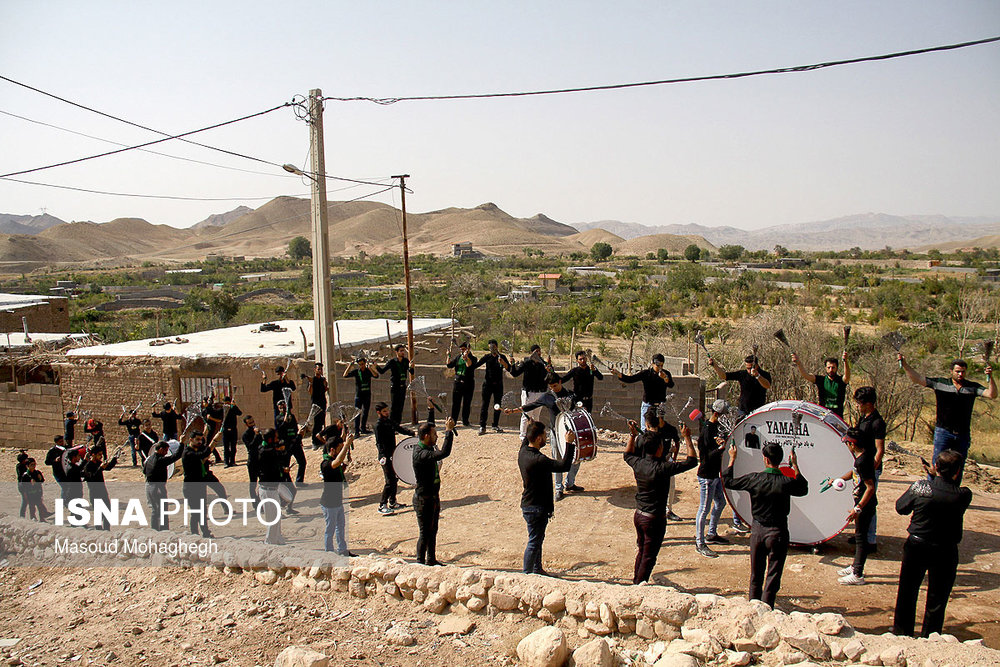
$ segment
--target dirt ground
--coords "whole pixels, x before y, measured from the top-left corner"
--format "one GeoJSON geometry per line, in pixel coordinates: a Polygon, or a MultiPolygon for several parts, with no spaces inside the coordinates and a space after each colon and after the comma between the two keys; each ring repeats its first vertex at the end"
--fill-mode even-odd
{"type": "MultiPolygon", "coordinates": [[[[69,630],[72,640],[57,654],[79,654],[87,645],[100,641],[102,650],[88,649],[88,654],[103,659],[109,649],[124,657],[132,626],[143,629],[158,618],[168,617],[156,643],[142,642],[148,664],[182,664],[197,655],[240,656],[238,664],[268,664],[280,648],[316,630],[324,641],[348,658],[351,651],[371,657],[387,624],[394,618],[432,636],[434,628],[419,628],[427,619],[415,609],[298,592],[285,588],[263,589],[242,577],[234,583],[217,583],[186,571],[142,569],[47,570],[38,568],[0,571],[0,625],[3,637],[23,637],[24,623],[54,643],[69,630]],[[329,621],[328,608],[352,611],[349,633],[329,621]],[[271,615],[248,616],[247,609],[269,600],[271,615]],[[184,622],[174,630],[173,609],[182,609],[184,622]],[[40,578],[45,582],[28,598],[27,586],[40,578]],[[236,627],[220,628],[229,613],[236,619],[236,627]],[[195,645],[188,652],[177,650],[179,641],[195,645]],[[309,616],[316,610],[322,611],[322,621],[309,616]],[[70,628],[78,617],[86,621],[70,628]],[[195,578],[195,594],[188,582],[195,578]]],[[[452,455],[442,466],[442,511],[437,556],[446,563],[519,572],[526,532],[519,508],[521,484],[515,458],[520,443],[516,433],[477,435],[474,429],[460,429],[452,455]]],[[[879,551],[868,560],[866,586],[848,587],[837,584],[835,570],[852,562],[853,549],[841,534],[818,550],[791,549],[777,606],[785,611],[842,612],[857,629],[877,634],[890,630],[901,551],[908,519],[894,512],[893,501],[918,477],[917,456],[889,452],[879,490],[879,551]]],[[[634,478],[622,459],[624,437],[605,433],[598,458],[583,464],[577,482],[586,489],[559,502],[545,540],[544,567],[564,579],[629,583],[635,555],[634,478]]],[[[975,468],[966,476],[976,495],[966,517],[959,572],[944,629],[963,640],[981,637],[988,646],[1000,649],[1000,498],[995,470],[975,468]]],[[[693,470],[679,478],[679,500],[674,509],[684,520],[669,525],[652,582],[696,593],[744,595],[749,571],[747,538],[727,534],[732,544],[714,547],[721,557],[710,560],[695,553],[693,542],[697,487],[693,470]]],[[[361,554],[372,552],[413,559],[417,524],[410,506],[389,517],[376,513],[383,481],[371,435],[357,440],[350,477],[349,539],[351,551],[361,554]]],[[[405,660],[388,660],[392,664],[468,664],[469,652],[448,639],[431,654],[423,652],[431,639],[418,641],[416,653],[405,660]]],[[[525,631],[500,628],[474,634],[486,656],[508,656],[503,633],[525,635],[525,631]]],[[[219,477],[242,493],[247,476],[243,465],[229,469],[214,467],[219,477]]],[[[126,465],[107,474],[108,480],[140,481],[139,470],[126,465]]],[[[306,481],[318,483],[318,453],[309,451],[306,481]]],[[[5,470],[14,471],[13,450],[2,453],[5,470]]],[[[398,501],[409,504],[411,492],[402,484],[398,501]]],[[[729,530],[731,512],[724,511],[722,535],[729,530]]],[[[912,453],[930,456],[917,445],[904,443],[912,453]]]]}

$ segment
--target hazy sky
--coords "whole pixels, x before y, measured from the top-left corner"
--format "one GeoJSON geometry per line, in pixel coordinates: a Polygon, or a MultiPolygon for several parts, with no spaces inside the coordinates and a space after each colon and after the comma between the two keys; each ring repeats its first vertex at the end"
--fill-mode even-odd
{"type": "MultiPolygon", "coordinates": [[[[366,180],[409,172],[411,211],[474,206],[490,200],[519,218],[542,212],[563,223],[615,219],[646,224],[695,223],[753,228],[867,212],[1000,216],[1000,42],[961,50],[807,72],[616,91],[514,99],[402,102],[392,105],[328,102],[325,115],[327,172],[366,180]]],[[[269,108],[318,86],[326,95],[391,97],[545,89],[727,73],[799,65],[921,48],[1000,35],[1000,2],[869,2],[399,2],[133,2],[0,0],[0,74],[144,125],[177,134],[269,108]]],[[[27,180],[118,192],[250,200],[183,202],[93,195],[0,181],[0,213],[49,213],[66,220],[106,221],[126,215],[182,227],[243,204],[255,207],[280,194],[307,195],[308,185],[271,167],[171,141],[151,149],[264,174],[253,174],[134,152],[21,176],[27,180]]],[[[0,174],[103,152],[115,146],[0,114],[0,174]]],[[[307,165],[308,129],[288,108],[193,139],[275,162],[307,165]]],[[[0,110],[118,142],[138,144],[156,136],[0,81],[0,110]]],[[[329,182],[331,201],[359,197],[375,188],[329,182]]]]}

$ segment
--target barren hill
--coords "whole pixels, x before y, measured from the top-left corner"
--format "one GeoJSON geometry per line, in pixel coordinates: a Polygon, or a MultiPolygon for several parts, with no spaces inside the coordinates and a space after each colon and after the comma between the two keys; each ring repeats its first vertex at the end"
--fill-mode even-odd
{"type": "Polygon", "coordinates": [[[567,238],[581,244],[588,249],[592,247],[595,243],[602,242],[613,246],[622,243],[625,239],[609,231],[599,228],[593,228],[573,235],[567,238]]]}
{"type": "Polygon", "coordinates": [[[642,256],[650,252],[656,252],[663,247],[672,255],[682,254],[687,246],[693,244],[711,251],[718,249],[699,235],[652,234],[627,240],[612,245],[617,255],[637,255],[642,256]]]}
{"type": "Polygon", "coordinates": [[[202,229],[208,227],[222,226],[253,211],[250,207],[240,206],[232,210],[221,214],[214,214],[209,216],[203,220],[191,226],[191,229],[202,229]]]}
{"type": "Polygon", "coordinates": [[[58,225],[40,232],[37,236],[60,244],[63,249],[61,254],[69,254],[76,255],[81,250],[87,258],[97,258],[147,255],[163,248],[175,246],[185,243],[192,237],[192,232],[164,225],[154,225],[144,220],[133,218],[121,218],[102,224],[90,222],[75,222],[58,225]]]}
{"type": "Polygon", "coordinates": [[[952,252],[959,249],[972,248],[979,248],[984,249],[1000,247],[1000,234],[990,234],[992,235],[982,236],[977,238],[957,240],[935,244],[931,244],[914,249],[915,252],[926,252],[932,249],[937,249],[943,252],[952,252]]]}

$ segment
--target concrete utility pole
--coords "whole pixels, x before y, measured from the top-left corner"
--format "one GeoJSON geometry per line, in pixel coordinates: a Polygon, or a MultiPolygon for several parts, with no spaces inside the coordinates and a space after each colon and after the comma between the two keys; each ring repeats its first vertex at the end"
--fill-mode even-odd
{"type": "MultiPolygon", "coordinates": [[[[407,337],[408,357],[413,365],[414,347],[413,320],[412,315],[409,260],[405,196],[405,180],[409,175],[405,174],[391,177],[399,179],[401,198],[402,229],[405,297],[407,328],[407,337]]],[[[411,399],[412,423],[417,424],[417,402],[415,394],[411,393],[411,399]]]]}
{"type": "Polygon", "coordinates": [[[323,364],[324,374],[328,382],[331,400],[335,402],[338,398],[334,351],[334,324],[331,300],[331,287],[329,263],[329,245],[327,200],[323,130],[323,98],[321,89],[312,89],[309,96],[309,115],[311,154],[311,219],[312,241],[313,293],[315,336],[315,361],[323,364]]]}

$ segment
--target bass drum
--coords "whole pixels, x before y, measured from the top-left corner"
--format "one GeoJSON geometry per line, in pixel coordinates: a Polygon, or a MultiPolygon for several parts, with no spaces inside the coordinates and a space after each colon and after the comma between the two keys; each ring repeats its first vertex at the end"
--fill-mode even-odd
{"type": "Polygon", "coordinates": [[[593,460],[597,454],[597,430],[590,413],[582,409],[578,409],[561,413],[556,417],[555,436],[552,446],[553,455],[561,459],[566,451],[566,437],[569,432],[575,433],[575,445],[573,464],[593,460]]]}
{"type": "MultiPolygon", "coordinates": [[[[168,455],[173,456],[179,451],[181,445],[180,440],[172,439],[167,441],[169,448],[168,455]]],[[[166,471],[168,480],[173,477],[176,468],[175,463],[169,463],[166,471]]]]}
{"type": "MultiPolygon", "coordinates": [[[[733,430],[728,444],[736,443],[738,451],[733,473],[735,477],[763,470],[762,446],[771,443],[779,444],[785,452],[780,470],[789,477],[793,474],[786,460],[794,447],[797,456],[799,468],[809,485],[808,495],[801,497],[792,497],[788,521],[790,542],[799,545],[816,545],[832,539],[847,527],[846,518],[854,505],[851,490],[820,492],[822,479],[841,476],[852,470],[855,459],[841,439],[848,427],[844,421],[830,410],[809,402],[785,400],[770,403],[747,415],[733,430]],[[802,415],[796,429],[794,415],[802,415]]],[[[749,493],[725,488],[724,492],[735,513],[746,523],[751,523],[752,516],[749,493]]],[[[728,446],[723,455],[723,470],[728,466],[728,446]]]]}
{"type": "Polygon", "coordinates": [[[419,447],[419,440],[415,437],[408,437],[398,443],[392,457],[392,467],[398,479],[403,482],[410,485],[416,485],[416,480],[413,465],[413,450],[419,447]]]}

